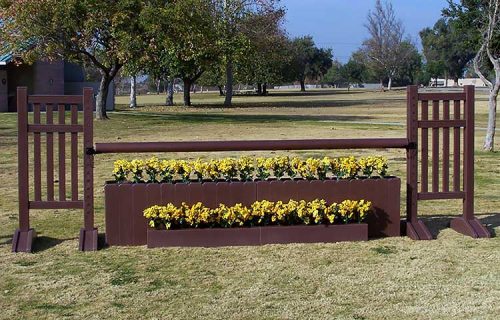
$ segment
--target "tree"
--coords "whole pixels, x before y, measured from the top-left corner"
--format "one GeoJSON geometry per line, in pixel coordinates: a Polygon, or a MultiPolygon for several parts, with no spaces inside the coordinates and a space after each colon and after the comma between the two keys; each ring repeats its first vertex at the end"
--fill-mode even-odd
{"type": "Polygon", "coordinates": [[[246,83],[253,83],[257,85],[259,95],[266,94],[266,88],[268,84],[281,82],[286,76],[286,72],[290,61],[290,48],[286,33],[282,26],[282,22],[285,11],[281,10],[271,10],[249,14],[242,22],[242,31],[250,44],[244,55],[241,56],[235,70],[236,79],[241,82],[246,83]]]}
{"type": "Polygon", "coordinates": [[[363,46],[366,54],[370,61],[372,69],[378,76],[383,87],[383,78],[388,78],[388,89],[390,90],[392,86],[392,80],[397,74],[402,62],[405,60],[408,53],[402,45],[404,33],[404,29],[401,21],[397,19],[391,3],[386,1],[383,6],[380,0],[376,0],[375,10],[368,13],[368,20],[365,26],[371,37],[363,42],[363,46]]]}
{"type": "Polygon", "coordinates": [[[216,10],[218,14],[219,40],[218,42],[221,47],[221,51],[223,56],[222,62],[225,70],[225,89],[226,87],[224,106],[231,106],[232,102],[235,69],[240,62],[249,51],[249,39],[244,29],[245,25],[245,20],[252,15],[265,15],[275,12],[280,9],[276,7],[276,0],[215,0],[216,10]]]}
{"type": "Polygon", "coordinates": [[[24,61],[29,63],[39,59],[57,60],[62,59],[82,64],[86,63],[91,64],[99,70],[101,77],[96,109],[96,119],[107,119],[106,108],[106,101],[110,83],[124,64],[140,55],[144,45],[143,31],[140,21],[140,17],[144,1],[134,0],[105,0],[101,1],[87,0],[74,1],[68,0],[43,0],[19,1],[3,1],[0,10],[0,19],[4,24],[0,31],[0,41],[12,51],[20,55],[24,61]]]}
{"type": "Polygon", "coordinates": [[[305,91],[305,83],[306,79],[317,80],[327,73],[328,69],[332,66],[332,53],[331,49],[327,49],[317,48],[311,36],[304,36],[292,40],[291,45],[292,62],[290,68],[291,73],[294,75],[294,80],[299,80],[301,87],[301,91],[305,91]]]}
{"type": "Polygon", "coordinates": [[[366,66],[362,63],[351,57],[347,63],[342,67],[341,71],[344,76],[343,77],[345,78],[348,85],[348,91],[351,85],[352,84],[360,84],[362,83],[366,73],[366,66]]]}
{"type": "Polygon", "coordinates": [[[475,50],[468,45],[468,41],[469,33],[462,32],[456,28],[454,24],[449,21],[445,18],[440,18],[432,28],[426,28],[421,31],[420,35],[422,42],[424,54],[429,65],[429,71],[433,72],[436,79],[439,74],[445,74],[445,78],[452,77],[458,86],[458,79],[462,77],[468,63],[475,56],[475,50]]]}
{"type": "Polygon", "coordinates": [[[488,110],[489,108],[487,131],[483,147],[487,151],[493,151],[496,126],[496,119],[497,99],[500,88],[500,0],[463,0],[458,3],[449,0],[449,8],[443,10],[443,14],[452,19],[452,23],[462,32],[470,34],[468,44],[477,50],[473,62],[475,72],[480,78],[487,85],[489,89],[488,110]],[[484,70],[489,62],[494,71],[494,80],[488,79],[484,70]]]}
{"type": "Polygon", "coordinates": [[[154,40],[153,50],[160,52],[163,56],[160,60],[169,74],[182,79],[184,86],[184,106],[191,106],[190,92],[191,87],[204,71],[219,61],[221,54],[218,44],[219,34],[214,26],[217,24],[215,6],[211,1],[199,0],[175,0],[161,10],[157,10],[153,7],[148,13],[147,22],[153,35],[159,37],[154,40]],[[154,30],[162,30],[160,34],[154,30]]]}
{"type": "Polygon", "coordinates": [[[322,83],[324,83],[332,85],[338,87],[347,83],[348,82],[344,77],[345,75],[343,71],[343,65],[338,60],[334,60],[331,67],[324,76],[322,80],[322,83]]]}
{"type": "Polygon", "coordinates": [[[420,71],[422,70],[422,57],[417,48],[412,42],[406,40],[401,43],[401,51],[404,52],[405,60],[401,64],[398,70],[397,75],[398,83],[401,85],[415,84],[420,71]]]}

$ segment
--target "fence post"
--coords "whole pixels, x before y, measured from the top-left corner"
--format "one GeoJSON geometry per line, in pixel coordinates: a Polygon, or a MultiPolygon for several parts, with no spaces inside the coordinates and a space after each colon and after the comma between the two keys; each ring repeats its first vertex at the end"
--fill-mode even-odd
{"type": "Polygon", "coordinates": [[[463,212],[462,217],[454,218],[449,225],[458,232],[476,238],[481,238],[490,237],[490,233],[480,222],[474,215],[474,134],[475,126],[474,122],[475,88],[473,85],[464,86],[465,99],[464,106],[465,123],[464,138],[464,145],[463,186],[465,195],[463,202],[463,212]]]}
{"type": "Polygon", "coordinates": [[[418,85],[407,86],[407,136],[409,146],[407,150],[407,207],[406,230],[407,236],[415,240],[428,240],[432,239],[432,236],[425,225],[418,218],[418,134],[418,85]]]}
{"type": "Polygon", "coordinates": [[[84,129],[84,170],[83,174],[84,184],[84,197],[83,201],[84,213],[84,226],[80,231],[79,249],[82,251],[93,251],[97,250],[98,230],[94,226],[94,201],[93,178],[94,154],[88,151],[93,149],[93,113],[94,105],[93,92],[92,88],[83,88],[83,107],[84,119],[83,123],[84,129]]]}
{"type": "Polygon", "coordinates": [[[30,228],[29,217],[29,179],[28,134],[28,112],[27,87],[18,87],[17,92],[18,131],[18,192],[19,214],[19,227],[14,234],[12,244],[12,252],[31,252],[32,248],[33,240],[36,235],[34,229],[30,228]]]}

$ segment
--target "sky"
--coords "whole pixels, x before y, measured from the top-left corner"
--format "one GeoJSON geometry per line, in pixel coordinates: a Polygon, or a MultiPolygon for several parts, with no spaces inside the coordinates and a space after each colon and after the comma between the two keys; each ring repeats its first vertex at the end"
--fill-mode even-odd
{"type": "MultiPolygon", "coordinates": [[[[374,8],[375,0],[282,0],[281,2],[287,9],[285,20],[285,27],[291,37],[307,35],[312,35],[317,46],[327,48],[333,48],[334,58],[346,63],[352,52],[357,50],[368,36],[365,26],[368,11],[374,8]]],[[[418,32],[426,27],[432,27],[441,16],[441,9],[447,6],[447,0],[392,0],[393,7],[397,17],[401,20],[408,36],[421,48],[418,32]]]]}

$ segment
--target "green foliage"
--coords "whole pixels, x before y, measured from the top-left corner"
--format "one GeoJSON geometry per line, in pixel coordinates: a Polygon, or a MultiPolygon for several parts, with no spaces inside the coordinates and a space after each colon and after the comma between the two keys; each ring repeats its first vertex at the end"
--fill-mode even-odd
{"type": "Polygon", "coordinates": [[[290,79],[301,81],[301,85],[306,79],[315,80],[319,80],[332,66],[332,53],[331,49],[317,48],[311,36],[305,36],[303,37],[295,38],[290,43],[292,59],[289,71],[290,79]]]}
{"type": "Polygon", "coordinates": [[[0,30],[0,45],[5,45],[11,51],[19,55],[24,62],[31,63],[38,59],[47,60],[63,59],[81,64],[91,65],[97,68],[101,75],[100,97],[97,106],[97,118],[107,118],[105,104],[108,88],[110,83],[123,65],[133,62],[140,57],[145,45],[145,40],[139,19],[145,2],[138,0],[105,0],[101,1],[91,0],[34,0],[32,1],[2,1],[0,8],[0,18],[3,22],[3,26],[0,30]]]}
{"type": "Polygon", "coordinates": [[[4,2],[0,12],[0,18],[5,22],[0,32],[1,38],[10,50],[18,54],[27,62],[32,62],[38,59],[45,59],[53,60],[62,58],[79,63],[87,62],[96,66],[102,70],[109,70],[114,66],[118,68],[133,58],[142,50],[142,30],[138,22],[143,2],[137,0],[105,1],[79,0],[35,0],[33,1],[14,1],[4,2]]]}
{"type": "Polygon", "coordinates": [[[458,26],[448,19],[440,18],[432,28],[426,28],[421,31],[420,35],[422,42],[424,55],[426,59],[428,67],[428,72],[434,77],[446,75],[457,79],[462,77],[468,63],[475,56],[475,47],[470,45],[472,36],[470,32],[466,33],[456,27],[458,26]]]}

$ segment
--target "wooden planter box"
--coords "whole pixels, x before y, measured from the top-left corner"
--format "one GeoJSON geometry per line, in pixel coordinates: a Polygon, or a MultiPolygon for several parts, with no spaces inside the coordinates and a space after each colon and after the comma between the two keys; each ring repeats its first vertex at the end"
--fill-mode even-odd
{"type": "Polygon", "coordinates": [[[359,241],[368,240],[368,225],[364,223],[359,224],[331,225],[320,225],[308,226],[304,225],[294,226],[273,226],[238,228],[216,228],[194,229],[168,230],[160,230],[148,229],[147,234],[147,244],[148,248],[166,247],[206,247],[229,246],[242,246],[272,244],[305,243],[327,243],[345,241],[359,241]]]}
{"type": "Polygon", "coordinates": [[[400,178],[385,178],[383,179],[336,180],[293,180],[242,182],[208,182],[146,184],[137,184],[127,183],[119,184],[112,182],[105,184],[105,206],[106,242],[110,245],[145,245],[147,241],[148,221],[143,216],[143,210],[150,206],[171,203],[179,205],[183,202],[190,204],[201,202],[208,207],[217,207],[221,202],[229,206],[239,203],[248,206],[258,200],[281,201],[287,201],[291,199],[311,201],[317,198],[324,199],[329,203],[338,202],[348,199],[356,200],[363,199],[371,201],[375,211],[367,217],[368,237],[400,236],[400,178]]]}

